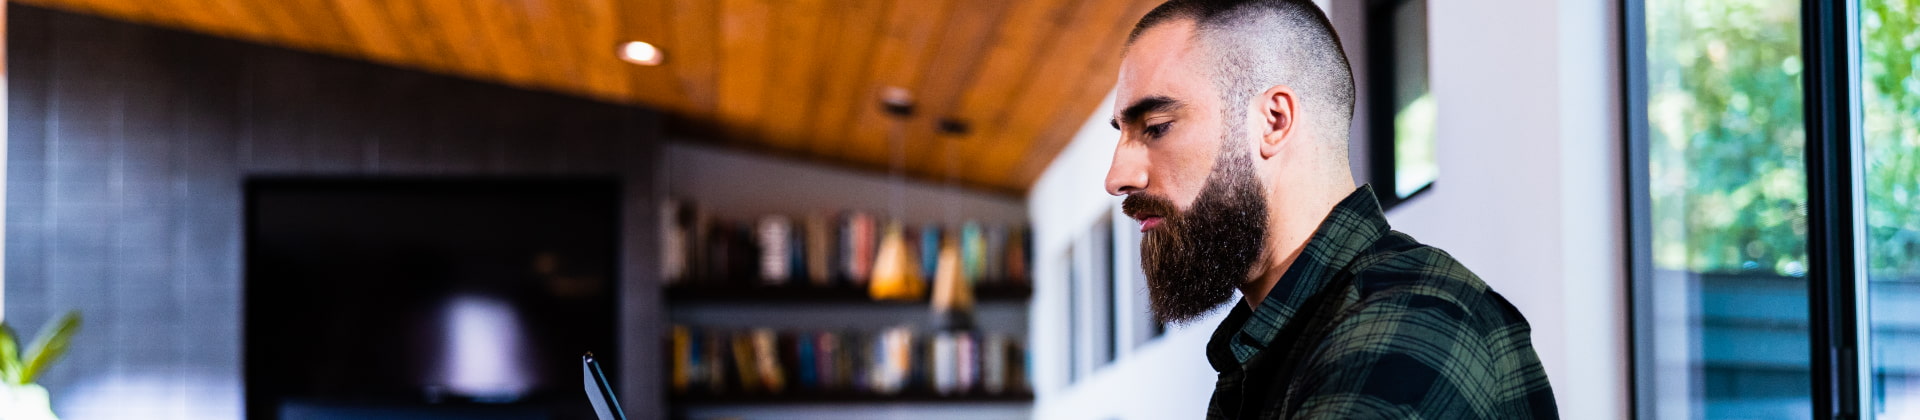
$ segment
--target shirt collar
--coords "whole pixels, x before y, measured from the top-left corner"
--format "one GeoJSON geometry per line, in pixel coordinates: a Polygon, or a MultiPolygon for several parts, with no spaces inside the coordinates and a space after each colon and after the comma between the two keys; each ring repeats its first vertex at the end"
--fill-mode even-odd
{"type": "Polygon", "coordinates": [[[1209,357],[1217,370],[1223,371],[1224,357],[1230,354],[1235,366],[1243,365],[1255,355],[1271,345],[1276,336],[1310,298],[1319,294],[1339,273],[1387,232],[1389,227],[1370,185],[1362,185],[1337,204],[1306,243],[1303,250],[1269,292],[1258,308],[1248,309],[1245,299],[1235,304],[1232,312],[1216,331],[1209,345],[1209,357]]]}

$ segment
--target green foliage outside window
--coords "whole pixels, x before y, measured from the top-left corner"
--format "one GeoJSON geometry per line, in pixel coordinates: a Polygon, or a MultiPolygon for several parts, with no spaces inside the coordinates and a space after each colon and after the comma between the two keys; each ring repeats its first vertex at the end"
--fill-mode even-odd
{"type": "Polygon", "coordinates": [[[1916,77],[1915,69],[1920,66],[1920,0],[1863,0],[1861,13],[1863,98],[1865,149],[1865,175],[1868,267],[1872,275],[1920,280],[1920,77],[1916,77]]]}
{"type": "MultiPolygon", "coordinates": [[[[1696,0],[1648,2],[1649,141],[1655,264],[1662,268],[1704,272],[1755,272],[1801,277],[1806,271],[1806,189],[1798,2],[1770,0],[1696,0]]],[[[1864,0],[1862,4],[1863,90],[1869,268],[1877,276],[1920,277],[1920,82],[1912,71],[1920,65],[1919,0],[1864,0]]]]}

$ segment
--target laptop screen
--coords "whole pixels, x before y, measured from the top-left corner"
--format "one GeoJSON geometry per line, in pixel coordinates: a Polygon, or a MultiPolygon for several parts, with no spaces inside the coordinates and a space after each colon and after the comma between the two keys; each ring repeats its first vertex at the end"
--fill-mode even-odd
{"type": "Polygon", "coordinates": [[[626,420],[611,387],[602,371],[593,354],[589,352],[582,357],[582,367],[586,393],[595,412],[600,420],[626,420]]]}

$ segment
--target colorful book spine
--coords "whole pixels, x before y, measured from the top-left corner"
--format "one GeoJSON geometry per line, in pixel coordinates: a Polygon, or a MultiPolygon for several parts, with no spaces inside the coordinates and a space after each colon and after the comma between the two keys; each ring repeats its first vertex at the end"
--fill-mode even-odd
{"type": "Polygon", "coordinates": [[[830,286],[835,276],[832,262],[835,254],[833,246],[835,235],[828,217],[822,214],[816,213],[807,216],[805,229],[807,270],[811,285],[821,287],[830,286]]]}
{"type": "Polygon", "coordinates": [[[730,344],[724,333],[718,333],[714,331],[706,331],[703,335],[705,343],[704,347],[707,388],[710,393],[719,394],[727,392],[729,380],[729,372],[727,360],[730,344]]]}
{"type": "Polygon", "coordinates": [[[864,335],[842,335],[839,355],[836,361],[836,373],[844,385],[844,389],[863,392],[867,390],[870,383],[863,367],[871,365],[869,361],[873,360],[872,349],[864,335]]]}
{"type": "Polygon", "coordinates": [[[731,242],[728,272],[731,276],[724,278],[737,283],[759,277],[762,260],[759,242],[755,222],[742,222],[730,225],[731,242]]]}
{"type": "Polygon", "coordinates": [[[670,389],[677,394],[683,394],[687,392],[691,384],[692,368],[692,346],[690,329],[681,325],[675,325],[670,328],[670,351],[672,359],[670,370],[670,389]]]}
{"type": "Polygon", "coordinates": [[[692,203],[681,204],[680,216],[685,227],[686,234],[687,264],[682,274],[688,280],[696,282],[714,279],[710,270],[714,265],[713,240],[715,232],[711,215],[702,208],[692,203]]]}
{"type": "Polygon", "coordinates": [[[931,382],[936,393],[940,395],[952,395],[960,392],[959,379],[959,357],[955,354],[958,349],[955,333],[949,332],[943,332],[935,335],[931,343],[931,353],[932,369],[931,382]]]}
{"type": "Polygon", "coordinates": [[[867,213],[856,211],[849,211],[843,219],[842,240],[844,273],[849,283],[856,285],[865,285],[869,278],[877,247],[877,228],[875,219],[867,213]]]}
{"type": "Polygon", "coordinates": [[[689,383],[688,392],[707,387],[709,382],[707,365],[708,361],[705,355],[706,347],[702,331],[689,327],[688,332],[687,349],[688,356],[686,362],[689,383]]]}
{"type": "Polygon", "coordinates": [[[785,285],[790,278],[791,260],[790,236],[792,228],[792,221],[783,215],[768,215],[760,219],[755,230],[756,242],[759,253],[759,265],[758,276],[762,283],[768,285],[785,285]]]}
{"type": "Polygon", "coordinates": [[[976,388],[979,382],[981,364],[979,360],[979,349],[977,337],[971,333],[958,333],[956,339],[954,354],[955,359],[957,388],[962,392],[968,392],[976,388]]]}
{"type": "Polygon", "coordinates": [[[876,393],[884,395],[892,395],[901,392],[906,386],[909,378],[913,371],[914,358],[912,356],[914,350],[912,330],[904,327],[895,327],[883,331],[875,342],[876,354],[875,365],[872,369],[871,390],[876,393]]]}
{"type": "Polygon", "coordinates": [[[939,224],[930,223],[922,226],[918,232],[919,240],[918,250],[920,257],[922,278],[930,279],[935,278],[938,267],[938,261],[942,236],[942,228],[939,224]]]}
{"type": "Polygon", "coordinates": [[[788,252],[786,264],[789,277],[788,283],[798,283],[810,281],[810,273],[807,266],[807,254],[811,251],[807,248],[804,221],[799,221],[789,231],[786,239],[788,252]]]}
{"type": "Polygon", "coordinates": [[[795,367],[796,385],[800,388],[810,390],[816,390],[821,388],[818,358],[816,354],[817,343],[816,336],[811,334],[803,334],[795,339],[795,367]]]}
{"type": "Polygon", "coordinates": [[[1028,257],[1030,244],[1029,239],[1031,235],[1025,227],[1011,229],[1007,250],[1007,255],[1005,259],[1005,271],[1008,284],[1023,285],[1029,284],[1030,261],[1028,257]]]}
{"type": "Polygon", "coordinates": [[[1031,380],[1030,376],[1031,356],[1022,344],[1015,342],[1010,345],[1008,358],[1009,362],[1009,392],[1019,392],[1030,391],[1031,380]]]}
{"type": "Polygon", "coordinates": [[[962,266],[962,278],[970,285],[977,284],[986,273],[985,257],[986,247],[981,225],[973,220],[963,224],[960,235],[960,254],[962,266]]]}
{"type": "Polygon", "coordinates": [[[985,227],[983,237],[984,246],[983,261],[983,276],[975,280],[980,285],[994,285],[1005,280],[1005,258],[1006,246],[1008,238],[1006,229],[1002,226],[995,225],[985,227]]]}
{"type": "Polygon", "coordinates": [[[1006,334],[984,334],[966,330],[949,330],[924,335],[904,326],[874,332],[849,334],[831,331],[784,332],[768,328],[732,329],[710,329],[676,325],[669,328],[670,388],[674,395],[701,393],[711,395],[777,395],[799,389],[811,393],[849,393],[893,395],[910,390],[926,390],[946,397],[981,393],[1001,395],[1025,390],[1026,357],[1018,342],[1006,334]]]}
{"type": "Polygon", "coordinates": [[[1005,335],[999,334],[987,334],[982,346],[981,363],[982,376],[981,380],[983,391],[989,394],[1001,394],[1007,391],[1009,373],[1007,360],[1009,343],[1005,335]]]}
{"type": "Polygon", "coordinates": [[[730,264],[729,257],[732,253],[732,237],[723,226],[713,226],[706,229],[711,233],[702,241],[706,247],[703,256],[703,262],[701,280],[706,282],[723,281],[729,278],[728,268],[730,264]]]}
{"type": "Polygon", "coordinates": [[[773,394],[781,394],[786,388],[786,371],[780,362],[781,354],[778,338],[773,330],[761,328],[752,330],[749,334],[753,353],[753,370],[757,373],[753,375],[758,379],[764,390],[773,394]]]}
{"type": "Polygon", "coordinates": [[[661,203],[658,213],[661,238],[661,273],[663,282],[669,285],[681,283],[685,280],[688,261],[687,225],[682,223],[680,204],[677,200],[668,199],[661,203]]]}
{"type": "Polygon", "coordinates": [[[837,368],[839,364],[838,359],[840,351],[837,338],[831,332],[819,332],[814,338],[816,345],[816,365],[822,389],[839,390],[844,389],[843,377],[838,374],[837,368]]]}
{"type": "Polygon", "coordinates": [[[756,393],[764,388],[760,377],[760,370],[755,368],[756,360],[750,335],[745,333],[733,333],[730,340],[734,369],[739,379],[739,388],[750,393],[756,393]]]}
{"type": "MultiPolygon", "coordinates": [[[[878,255],[893,243],[894,220],[883,226],[882,219],[870,212],[851,210],[836,214],[816,212],[800,218],[774,214],[743,221],[717,220],[695,203],[670,198],[659,203],[659,273],[668,287],[710,282],[702,286],[731,286],[747,284],[785,286],[803,282],[816,287],[869,287],[883,262],[878,255]]],[[[974,286],[1029,285],[1032,273],[1031,232],[1028,227],[968,221],[953,227],[934,222],[900,228],[906,276],[927,279],[939,277],[939,251],[948,243],[958,244],[962,280],[974,286]]]]}

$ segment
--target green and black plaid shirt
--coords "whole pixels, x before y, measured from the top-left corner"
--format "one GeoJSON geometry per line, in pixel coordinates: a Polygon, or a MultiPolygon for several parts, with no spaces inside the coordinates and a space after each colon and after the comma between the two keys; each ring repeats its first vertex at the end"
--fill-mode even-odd
{"type": "Polygon", "coordinates": [[[1257,310],[1240,301],[1213,335],[1206,352],[1219,375],[1207,417],[1211,419],[1497,419],[1558,418],[1549,382],[1531,345],[1529,324],[1513,306],[1445,252],[1419,243],[1407,235],[1390,230],[1370,186],[1360,187],[1335,207],[1257,310]]]}

